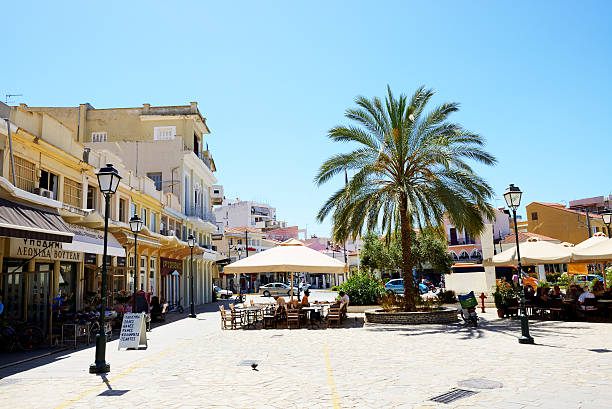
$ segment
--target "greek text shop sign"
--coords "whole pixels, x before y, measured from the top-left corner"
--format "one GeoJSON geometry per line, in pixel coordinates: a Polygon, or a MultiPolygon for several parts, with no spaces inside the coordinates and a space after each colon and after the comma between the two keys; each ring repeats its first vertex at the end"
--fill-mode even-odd
{"type": "Polygon", "coordinates": [[[62,247],[62,243],[58,242],[42,240],[19,238],[10,238],[10,256],[12,257],[45,259],[53,261],[64,261],[81,262],[83,253],[65,250],[62,247]]]}

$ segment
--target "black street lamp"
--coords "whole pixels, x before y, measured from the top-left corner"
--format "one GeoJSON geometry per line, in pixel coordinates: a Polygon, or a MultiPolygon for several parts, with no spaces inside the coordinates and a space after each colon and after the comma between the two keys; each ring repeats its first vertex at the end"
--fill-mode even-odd
{"type": "Polygon", "coordinates": [[[190,266],[190,313],[189,317],[196,318],[195,310],[194,306],[193,281],[193,251],[195,244],[195,239],[193,235],[189,235],[187,242],[190,248],[191,253],[190,266]]]}
{"type": "MultiPolygon", "coordinates": [[[[602,214],[603,221],[607,228],[607,235],[609,239],[610,237],[610,225],[612,222],[612,212],[608,210],[602,214]]],[[[604,289],[607,285],[607,274],[605,270],[605,264],[603,273],[604,279],[604,289]]]]}
{"type": "Polygon", "coordinates": [[[106,299],[107,261],[108,229],[108,220],[110,208],[110,198],[117,190],[121,177],[112,164],[108,164],[97,173],[98,182],[100,189],[105,198],[105,219],[104,238],[103,261],[101,273],[102,277],[101,299],[99,313],[99,332],[96,337],[96,343],[95,362],[89,366],[89,372],[95,374],[101,374],[110,372],[110,364],[106,362],[105,358],[106,346],[105,321],[106,299]]]}
{"type": "Polygon", "coordinates": [[[611,211],[607,211],[602,214],[603,222],[606,225],[607,229],[607,233],[609,239],[610,237],[610,225],[612,222],[612,213],[611,211]]]}
{"type": "Polygon", "coordinates": [[[529,326],[525,303],[525,294],[523,282],[523,276],[520,256],[516,209],[519,207],[522,194],[519,188],[511,184],[503,195],[509,208],[512,209],[513,215],[516,244],[517,258],[517,264],[519,281],[520,301],[521,311],[520,315],[522,336],[517,340],[522,344],[533,344],[534,340],[529,333],[529,326]]]}
{"type": "Polygon", "coordinates": [[[138,234],[141,230],[143,225],[142,219],[136,215],[135,215],[130,218],[129,223],[130,229],[134,236],[134,278],[133,299],[132,312],[136,312],[136,295],[138,288],[139,264],[139,259],[137,251],[137,240],[138,234]]]}

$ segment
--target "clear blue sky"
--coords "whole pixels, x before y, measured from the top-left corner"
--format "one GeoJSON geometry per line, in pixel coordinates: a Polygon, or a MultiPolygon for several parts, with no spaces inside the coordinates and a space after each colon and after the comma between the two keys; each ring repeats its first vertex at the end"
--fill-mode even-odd
{"type": "Polygon", "coordinates": [[[4,32],[0,92],[25,94],[13,100],[35,106],[73,106],[87,101],[97,108],[184,104],[196,100],[212,131],[208,141],[218,168],[217,176],[228,197],[266,200],[277,208],[278,217],[321,236],[329,233],[329,223],[316,224],[315,213],[329,194],[343,183],[343,176],[320,189],[312,181],[317,168],[325,158],[348,147],[327,142],[326,130],[344,121],[343,110],[352,106],[355,95],[383,96],[388,83],[396,93],[412,93],[421,83],[438,91],[435,103],[458,100],[463,108],[453,119],[486,137],[489,151],[499,159],[498,166],[481,170],[499,195],[494,205],[504,204],[501,195],[509,183],[516,183],[524,192],[524,204],[533,201],[557,202],[611,193],[612,109],[610,105],[612,64],[611,1],[529,1],[347,2],[212,2],[87,2],[12,2],[3,5],[4,32]]]}

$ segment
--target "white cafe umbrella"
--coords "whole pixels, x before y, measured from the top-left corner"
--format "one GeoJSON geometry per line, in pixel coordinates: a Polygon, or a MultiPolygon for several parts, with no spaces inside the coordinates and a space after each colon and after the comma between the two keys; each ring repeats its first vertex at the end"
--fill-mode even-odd
{"type": "Polygon", "coordinates": [[[607,261],[612,260],[612,239],[605,238],[607,239],[602,240],[598,243],[593,245],[586,248],[577,248],[578,246],[575,247],[572,256],[572,261],[577,262],[600,261],[607,261]]]}
{"type": "Polygon", "coordinates": [[[224,268],[224,272],[229,273],[253,273],[276,272],[291,272],[291,297],[293,297],[293,272],[321,273],[342,274],[347,271],[347,266],[341,262],[320,252],[307,247],[300,241],[294,239],[290,239],[275,247],[253,255],[230,264],[224,268]]]}
{"type": "MultiPolygon", "coordinates": [[[[539,240],[533,236],[525,242],[519,243],[521,262],[522,265],[557,264],[569,262],[572,249],[571,247],[566,247],[562,245],[539,240]]],[[[514,246],[484,261],[488,265],[517,265],[516,246],[514,246]]]]}
{"type": "Polygon", "coordinates": [[[605,234],[601,232],[597,232],[591,237],[580,243],[575,245],[574,248],[577,249],[582,249],[587,248],[599,243],[608,239],[606,235],[605,234]]]}

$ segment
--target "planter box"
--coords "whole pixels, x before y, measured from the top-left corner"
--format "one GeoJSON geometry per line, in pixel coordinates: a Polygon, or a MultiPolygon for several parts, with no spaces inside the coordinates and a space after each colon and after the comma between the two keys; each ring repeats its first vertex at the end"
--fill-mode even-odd
{"type": "Polygon", "coordinates": [[[454,307],[442,307],[441,310],[426,312],[386,312],[380,309],[377,310],[373,309],[365,312],[365,319],[367,323],[390,324],[414,325],[416,324],[436,324],[457,322],[458,318],[458,310],[454,307]]]}

